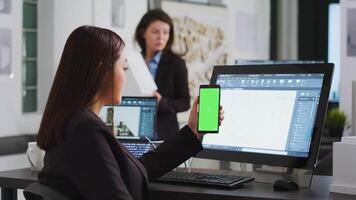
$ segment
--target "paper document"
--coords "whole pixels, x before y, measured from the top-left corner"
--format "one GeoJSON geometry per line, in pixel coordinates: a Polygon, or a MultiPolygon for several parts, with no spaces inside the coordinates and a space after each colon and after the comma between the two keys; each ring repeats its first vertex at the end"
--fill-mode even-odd
{"type": "Polygon", "coordinates": [[[155,90],[156,92],[157,88],[157,87],[142,56],[139,52],[132,50],[127,50],[126,52],[127,60],[129,67],[127,78],[127,82],[125,87],[124,89],[124,93],[131,95],[152,95],[155,90]],[[138,93],[136,94],[131,94],[133,93],[138,93]]]}

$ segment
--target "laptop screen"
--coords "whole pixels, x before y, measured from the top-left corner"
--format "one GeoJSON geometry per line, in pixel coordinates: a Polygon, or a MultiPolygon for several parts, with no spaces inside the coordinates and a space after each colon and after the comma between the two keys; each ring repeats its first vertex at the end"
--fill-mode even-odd
{"type": "Polygon", "coordinates": [[[108,105],[103,107],[99,115],[100,118],[111,128],[112,128],[117,138],[124,138],[128,139],[141,138],[147,137],[154,140],[155,132],[155,128],[157,108],[157,102],[155,97],[122,97],[122,101],[120,105],[108,105]]]}

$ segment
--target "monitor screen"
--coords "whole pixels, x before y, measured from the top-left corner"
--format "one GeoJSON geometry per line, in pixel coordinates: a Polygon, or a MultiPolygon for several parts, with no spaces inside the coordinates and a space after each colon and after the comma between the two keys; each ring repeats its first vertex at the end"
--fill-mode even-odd
{"type": "MultiPolygon", "coordinates": [[[[323,102],[323,108],[319,107],[322,95],[327,92],[324,88],[330,88],[330,74],[324,73],[324,70],[302,70],[306,65],[286,65],[280,66],[276,65],[241,66],[214,68],[213,77],[211,83],[221,85],[221,103],[225,112],[225,118],[221,126],[218,134],[205,134],[202,140],[204,149],[231,152],[247,156],[267,158],[266,155],[274,156],[274,158],[296,158],[307,159],[311,154],[312,143],[316,133],[316,121],[321,122],[316,118],[321,117],[322,124],[326,107],[327,97],[322,98],[323,102]]],[[[249,160],[253,162],[253,159],[246,158],[249,160]]],[[[272,165],[277,163],[266,163],[272,165]]],[[[317,66],[324,64],[315,64],[317,66]]]]}
{"type": "Polygon", "coordinates": [[[119,138],[144,138],[145,136],[151,139],[154,139],[155,133],[156,114],[157,106],[157,102],[155,97],[122,97],[122,101],[120,105],[108,105],[103,107],[99,115],[99,116],[109,127],[113,129],[115,135],[119,138]]]}

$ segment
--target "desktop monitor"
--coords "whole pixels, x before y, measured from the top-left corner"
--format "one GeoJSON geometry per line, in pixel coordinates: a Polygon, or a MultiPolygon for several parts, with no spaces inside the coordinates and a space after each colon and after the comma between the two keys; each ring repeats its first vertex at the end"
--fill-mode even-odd
{"type": "Polygon", "coordinates": [[[122,100],[120,105],[107,105],[103,107],[99,115],[99,116],[109,127],[113,129],[114,133],[118,139],[136,139],[148,137],[150,139],[154,139],[155,135],[155,129],[157,109],[157,101],[155,97],[133,97],[123,96],[122,100]]]}
{"type": "Polygon", "coordinates": [[[313,168],[318,151],[329,94],[333,69],[333,64],[285,64],[281,65],[257,65],[215,66],[210,83],[221,85],[221,103],[225,112],[225,117],[218,134],[207,134],[201,139],[204,149],[197,157],[269,165],[309,169],[313,168]]]}

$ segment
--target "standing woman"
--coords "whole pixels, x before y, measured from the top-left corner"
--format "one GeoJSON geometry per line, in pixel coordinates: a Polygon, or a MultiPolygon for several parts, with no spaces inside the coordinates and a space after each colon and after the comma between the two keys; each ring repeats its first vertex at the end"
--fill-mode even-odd
{"type": "Polygon", "coordinates": [[[144,59],[156,83],[158,90],[154,95],[157,97],[159,103],[156,129],[157,131],[157,139],[164,140],[172,136],[178,129],[177,113],[188,110],[190,107],[190,97],[188,85],[188,78],[186,65],[183,59],[172,51],[172,47],[174,39],[174,29],[172,20],[165,12],[160,9],[154,9],[149,11],[143,16],[136,29],[135,38],[141,48],[144,59]]]}

